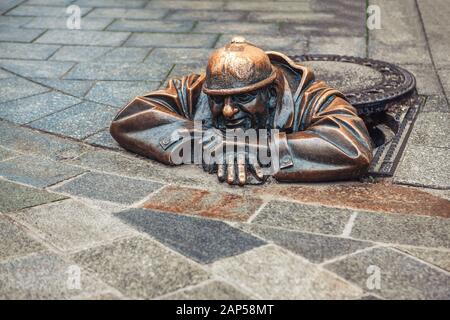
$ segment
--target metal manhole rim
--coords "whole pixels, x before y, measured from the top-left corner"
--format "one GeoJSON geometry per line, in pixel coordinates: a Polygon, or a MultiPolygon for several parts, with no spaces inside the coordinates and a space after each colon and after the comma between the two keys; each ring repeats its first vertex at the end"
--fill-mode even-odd
{"type": "Polygon", "coordinates": [[[357,108],[360,113],[371,113],[384,110],[384,106],[388,103],[401,98],[414,91],[416,84],[415,76],[407,70],[394,64],[384,61],[367,58],[343,55],[323,54],[306,54],[304,55],[295,55],[290,57],[296,62],[311,61],[331,61],[347,63],[353,63],[371,68],[379,72],[383,77],[382,81],[375,86],[355,91],[346,92],[345,94],[350,103],[357,108]]]}

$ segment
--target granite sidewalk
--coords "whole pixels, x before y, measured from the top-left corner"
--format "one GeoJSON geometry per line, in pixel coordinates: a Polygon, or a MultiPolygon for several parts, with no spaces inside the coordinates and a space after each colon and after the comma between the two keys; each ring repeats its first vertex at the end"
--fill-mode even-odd
{"type": "Polygon", "coordinates": [[[4,0],[0,7],[0,299],[374,299],[450,299],[450,110],[450,30],[447,22],[450,10],[446,0],[373,0],[365,1],[343,0],[258,1],[194,0],[4,0]],[[369,57],[398,64],[416,74],[418,93],[426,98],[394,177],[367,182],[351,182],[327,184],[268,184],[263,186],[229,187],[195,166],[169,167],[124,151],[111,138],[107,129],[113,116],[130,98],[161,87],[168,78],[202,70],[212,50],[230,40],[233,35],[242,35],[266,49],[278,50],[289,54],[324,53],[369,57]],[[366,26],[366,8],[370,4],[381,8],[381,30],[368,30],[366,26]],[[67,6],[78,5],[82,14],[80,30],[67,30],[67,6]]]}

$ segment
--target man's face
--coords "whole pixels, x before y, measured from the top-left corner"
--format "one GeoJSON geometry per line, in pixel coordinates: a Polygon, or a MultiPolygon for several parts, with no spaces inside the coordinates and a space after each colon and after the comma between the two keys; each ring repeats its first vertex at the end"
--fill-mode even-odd
{"type": "Polygon", "coordinates": [[[262,89],[251,92],[234,95],[214,95],[208,96],[209,105],[212,113],[214,126],[220,130],[241,128],[245,130],[252,128],[255,129],[266,128],[269,115],[269,95],[267,90],[262,89]]]}

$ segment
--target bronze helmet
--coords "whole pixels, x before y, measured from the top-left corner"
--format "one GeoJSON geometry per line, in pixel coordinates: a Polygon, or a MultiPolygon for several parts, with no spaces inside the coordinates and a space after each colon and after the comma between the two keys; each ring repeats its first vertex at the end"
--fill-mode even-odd
{"type": "Polygon", "coordinates": [[[273,82],[276,77],[276,72],[268,56],[264,51],[250,43],[241,37],[235,37],[228,45],[213,52],[209,59],[206,71],[206,78],[203,90],[207,95],[230,95],[248,92],[261,88],[273,82]]]}

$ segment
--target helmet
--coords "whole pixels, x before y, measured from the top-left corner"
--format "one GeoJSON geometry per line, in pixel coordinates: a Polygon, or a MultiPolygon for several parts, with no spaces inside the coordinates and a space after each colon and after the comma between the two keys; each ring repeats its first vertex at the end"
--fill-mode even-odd
{"type": "Polygon", "coordinates": [[[209,59],[206,71],[206,78],[203,90],[207,95],[227,95],[238,94],[252,91],[265,86],[273,82],[276,77],[276,73],[275,69],[272,65],[268,56],[264,51],[250,43],[246,42],[244,38],[240,37],[235,37],[228,45],[213,52],[209,59]]]}

